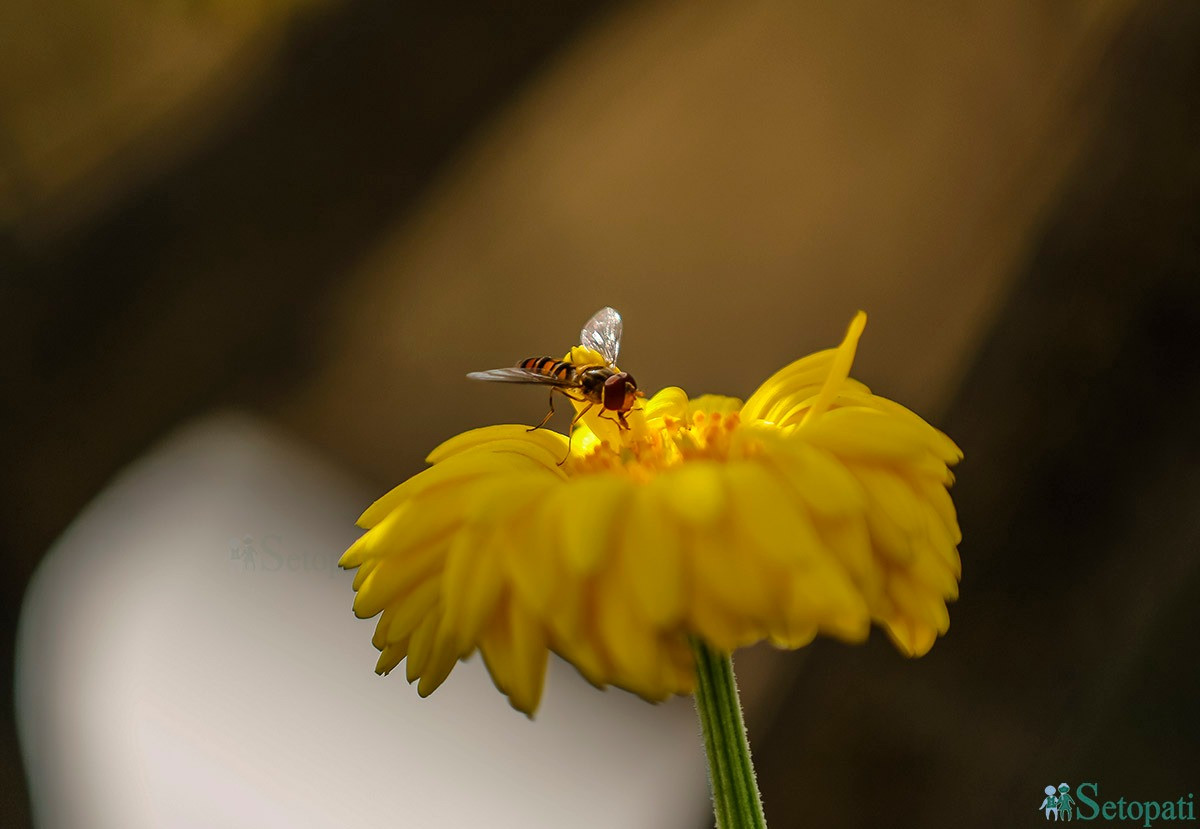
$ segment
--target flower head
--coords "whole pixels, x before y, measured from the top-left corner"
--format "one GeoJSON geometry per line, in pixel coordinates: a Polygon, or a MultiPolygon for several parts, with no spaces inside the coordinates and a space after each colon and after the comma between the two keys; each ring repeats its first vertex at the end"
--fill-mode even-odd
{"type": "MultiPolygon", "coordinates": [[[[387,674],[403,660],[422,697],[437,689],[459,660],[479,649],[495,683],[515,708],[532,715],[539,703],[549,650],[560,654],[596,686],[615,685],[654,701],[692,690],[691,635],[724,652],[765,639],[783,648],[799,648],[821,633],[861,642],[877,621],[905,655],[923,655],[949,626],[946,602],[956,598],[960,573],[957,515],[947,490],[961,452],[950,439],[901,405],[875,395],[848,375],[866,315],[858,313],[840,347],[810,355],[775,373],[746,401],[711,395],[691,399],[679,388],[665,388],[628,413],[628,429],[593,409],[581,418],[572,439],[549,430],[504,424],[468,431],[442,444],[427,457],[432,466],[381,497],[358,520],[367,531],[342,557],[341,566],[356,569],[354,610],[362,619],[381,614],[373,641],[381,653],[376,671],[387,674]]],[[[601,355],[578,346],[565,359],[577,365],[603,364],[601,355]]]]}

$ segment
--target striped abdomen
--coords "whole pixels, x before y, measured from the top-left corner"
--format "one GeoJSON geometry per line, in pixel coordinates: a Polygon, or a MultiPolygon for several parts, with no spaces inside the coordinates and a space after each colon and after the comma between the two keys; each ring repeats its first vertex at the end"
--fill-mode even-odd
{"type": "Polygon", "coordinates": [[[519,364],[519,368],[539,374],[566,383],[571,383],[575,377],[575,367],[570,363],[547,356],[528,358],[519,364]]]}

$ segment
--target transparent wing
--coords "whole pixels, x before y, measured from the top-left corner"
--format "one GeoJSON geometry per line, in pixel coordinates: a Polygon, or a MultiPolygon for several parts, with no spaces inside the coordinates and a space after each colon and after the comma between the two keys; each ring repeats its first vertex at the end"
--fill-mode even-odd
{"type": "Polygon", "coordinates": [[[581,330],[581,345],[599,352],[609,365],[615,365],[618,357],[622,332],[622,321],[619,313],[611,307],[605,307],[594,314],[581,330]]]}
{"type": "Polygon", "coordinates": [[[471,372],[466,375],[469,379],[496,382],[545,385],[561,387],[569,387],[573,383],[557,378],[551,377],[519,367],[510,367],[478,372],[471,372]]]}

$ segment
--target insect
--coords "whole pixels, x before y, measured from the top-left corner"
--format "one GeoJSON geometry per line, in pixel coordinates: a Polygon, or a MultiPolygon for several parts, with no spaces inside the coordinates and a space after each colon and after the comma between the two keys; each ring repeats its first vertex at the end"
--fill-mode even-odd
{"type": "Polygon", "coordinates": [[[550,386],[550,410],[538,425],[531,427],[530,431],[543,427],[554,414],[554,394],[559,393],[574,401],[586,404],[570,423],[573,428],[584,414],[597,405],[601,408],[600,417],[612,412],[620,428],[629,429],[626,414],[642,396],[632,375],[615,367],[622,334],[622,321],[618,312],[608,306],[593,314],[581,331],[581,345],[603,356],[603,364],[576,364],[547,356],[527,358],[514,367],[468,373],[467,378],[487,381],[543,385],[550,386]]]}

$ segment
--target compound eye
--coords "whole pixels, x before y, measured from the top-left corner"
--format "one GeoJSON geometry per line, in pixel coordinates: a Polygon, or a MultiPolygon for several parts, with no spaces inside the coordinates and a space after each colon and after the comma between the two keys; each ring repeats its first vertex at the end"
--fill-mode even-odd
{"type": "Polygon", "coordinates": [[[633,389],[637,389],[637,385],[636,381],[632,375],[627,373],[622,373],[629,387],[633,389]]]}
{"type": "Polygon", "coordinates": [[[615,374],[605,380],[602,395],[602,404],[606,409],[615,411],[620,410],[624,403],[625,393],[625,378],[620,374],[615,374]]]}

